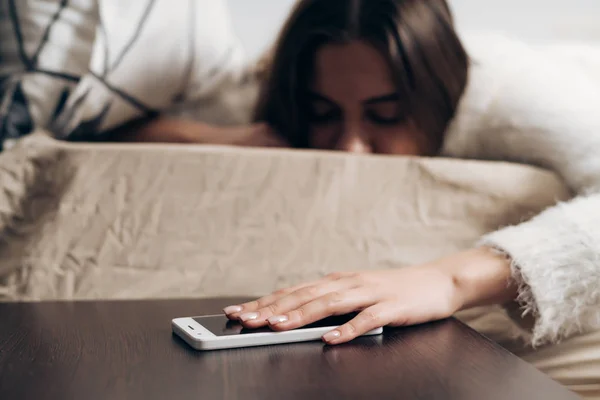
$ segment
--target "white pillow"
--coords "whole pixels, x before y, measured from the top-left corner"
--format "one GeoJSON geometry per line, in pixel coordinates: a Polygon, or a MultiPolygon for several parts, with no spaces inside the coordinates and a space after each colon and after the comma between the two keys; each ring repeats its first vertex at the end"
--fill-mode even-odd
{"type": "Polygon", "coordinates": [[[228,12],[226,0],[196,1],[178,1],[176,6],[169,0],[138,0],[134,2],[115,0],[10,0],[0,3],[0,75],[1,79],[0,138],[23,136],[36,128],[48,128],[59,138],[88,136],[100,133],[134,119],[165,111],[182,103],[196,101],[213,94],[220,84],[241,74],[244,62],[241,44],[234,34],[228,12]]]}

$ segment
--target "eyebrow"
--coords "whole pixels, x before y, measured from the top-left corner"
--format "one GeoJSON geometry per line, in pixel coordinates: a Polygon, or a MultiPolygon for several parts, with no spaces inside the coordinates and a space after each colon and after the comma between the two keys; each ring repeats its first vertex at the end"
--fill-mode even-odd
{"type": "Polygon", "coordinates": [[[312,100],[319,100],[327,103],[334,104],[335,104],[332,100],[324,96],[312,91],[307,91],[306,93],[311,99],[312,100]]]}
{"type": "MultiPolygon", "coordinates": [[[[384,95],[370,98],[362,101],[363,105],[373,105],[381,103],[392,102],[396,102],[400,99],[397,93],[391,93],[384,95]]],[[[308,90],[307,95],[313,99],[323,101],[331,104],[335,104],[335,102],[328,98],[315,92],[309,91],[308,90]]]]}
{"type": "Polygon", "coordinates": [[[371,98],[364,101],[363,100],[363,104],[368,105],[372,105],[381,103],[392,102],[396,102],[400,99],[397,93],[392,93],[385,95],[371,98]]]}

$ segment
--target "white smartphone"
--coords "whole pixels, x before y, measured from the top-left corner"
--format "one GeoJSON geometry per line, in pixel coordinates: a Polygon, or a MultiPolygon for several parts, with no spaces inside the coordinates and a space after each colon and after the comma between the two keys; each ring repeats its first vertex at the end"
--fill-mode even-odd
{"type": "MultiPolygon", "coordinates": [[[[322,335],[351,320],[356,314],[329,317],[297,329],[281,332],[274,332],[268,327],[256,329],[244,328],[239,322],[229,320],[225,315],[218,315],[178,318],[172,320],[172,331],[193,348],[199,350],[213,350],[260,346],[321,340],[322,335]]],[[[364,334],[363,336],[379,335],[383,332],[383,328],[378,328],[364,334]]]]}

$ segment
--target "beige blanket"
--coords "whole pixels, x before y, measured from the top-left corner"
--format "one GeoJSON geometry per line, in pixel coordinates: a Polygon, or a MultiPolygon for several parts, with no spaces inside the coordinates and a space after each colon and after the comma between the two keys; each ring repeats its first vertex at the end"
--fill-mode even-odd
{"type": "Polygon", "coordinates": [[[82,145],[57,142],[39,133],[0,155],[0,300],[97,299],[261,295],[280,287],[319,277],[332,271],[398,267],[421,262],[471,246],[480,235],[506,224],[517,223],[570,194],[551,173],[525,166],[489,162],[347,155],[321,152],[170,145],[82,145]]]}
{"type": "MultiPolygon", "coordinates": [[[[391,157],[370,157],[339,154],[279,150],[153,145],[76,145],[57,142],[39,134],[28,138],[11,151],[0,154],[0,300],[108,299],[260,295],[286,285],[316,278],[331,271],[397,267],[422,262],[471,246],[480,236],[503,225],[517,223],[570,195],[564,186],[550,173],[525,166],[489,162],[391,157]]],[[[564,354],[589,354],[590,337],[573,338],[555,348],[529,353],[515,340],[525,333],[497,306],[460,313],[460,319],[521,355],[564,384],[577,385],[584,372],[564,354]]]]}

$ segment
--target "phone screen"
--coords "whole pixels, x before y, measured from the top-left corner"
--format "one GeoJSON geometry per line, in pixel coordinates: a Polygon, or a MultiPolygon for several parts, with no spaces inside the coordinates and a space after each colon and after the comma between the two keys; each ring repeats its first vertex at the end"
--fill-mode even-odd
{"type": "MultiPolygon", "coordinates": [[[[239,322],[230,320],[224,316],[206,316],[192,318],[197,322],[203,326],[212,333],[217,336],[227,336],[265,332],[274,332],[269,327],[265,327],[256,329],[249,329],[242,326],[239,322]]],[[[346,315],[329,317],[297,329],[300,329],[323,327],[335,327],[343,324],[349,321],[356,316],[356,313],[346,315]]]]}

